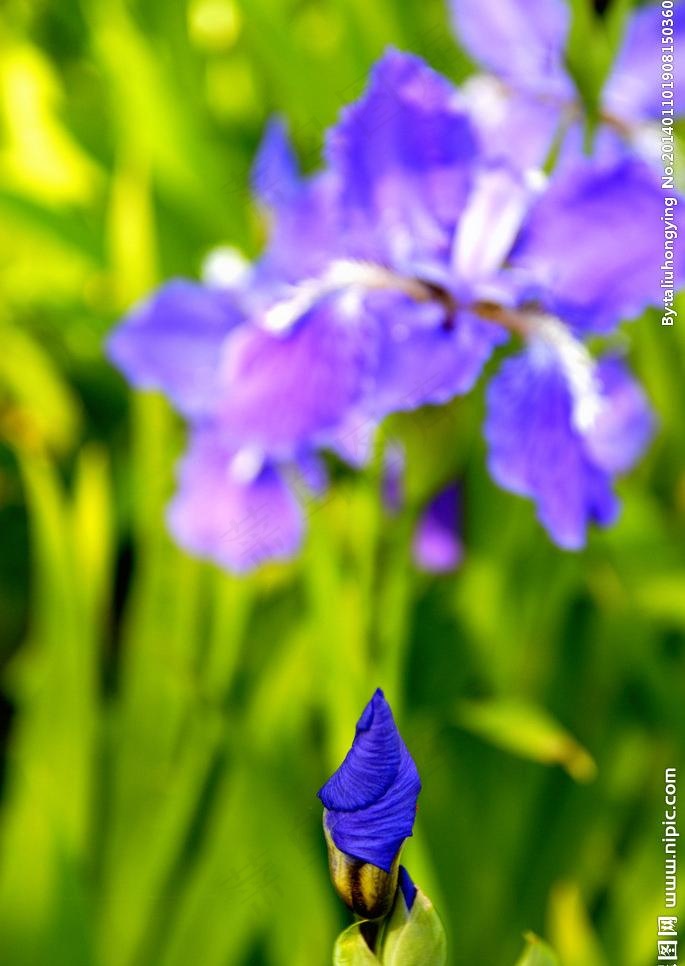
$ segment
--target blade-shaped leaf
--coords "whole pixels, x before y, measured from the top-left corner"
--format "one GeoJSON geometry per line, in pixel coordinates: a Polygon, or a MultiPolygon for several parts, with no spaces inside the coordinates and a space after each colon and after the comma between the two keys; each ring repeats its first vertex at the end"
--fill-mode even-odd
{"type": "Polygon", "coordinates": [[[466,702],[459,706],[456,720],[463,727],[497,746],[513,753],[540,763],[561,765],[576,781],[591,781],[596,775],[596,765],[589,753],[582,747],[570,733],[541,707],[516,700],[494,700],[482,702],[466,702]]]}

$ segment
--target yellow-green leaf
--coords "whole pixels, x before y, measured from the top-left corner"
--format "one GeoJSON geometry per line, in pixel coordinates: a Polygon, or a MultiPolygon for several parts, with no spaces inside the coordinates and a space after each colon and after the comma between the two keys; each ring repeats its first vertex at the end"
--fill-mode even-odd
{"type": "Polygon", "coordinates": [[[516,700],[492,700],[481,702],[467,702],[460,705],[457,714],[457,721],[461,726],[497,746],[525,758],[545,764],[557,764],[563,767],[576,781],[591,781],[596,776],[596,765],[592,757],[565,728],[543,709],[535,705],[516,700]]]}
{"type": "Polygon", "coordinates": [[[555,947],[563,958],[564,966],[606,966],[606,960],[598,939],[594,932],[578,886],[573,882],[559,883],[552,892],[550,904],[550,931],[555,947]]]}

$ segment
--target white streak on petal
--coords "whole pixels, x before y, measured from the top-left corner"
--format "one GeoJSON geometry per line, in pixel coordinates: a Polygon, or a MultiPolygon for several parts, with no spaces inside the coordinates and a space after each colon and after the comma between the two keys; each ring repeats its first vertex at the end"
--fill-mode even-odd
{"type": "MultiPolygon", "coordinates": [[[[384,267],[366,262],[349,259],[340,259],[332,262],[318,278],[305,279],[290,288],[291,294],[275,304],[265,312],[260,321],[260,326],[275,335],[285,335],[293,328],[295,324],[321,300],[332,294],[343,293],[356,297],[365,291],[382,289],[393,290],[406,290],[421,289],[420,284],[396,275],[384,267]]],[[[350,305],[356,304],[350,299],[350,305]]]]}
{"type": "Polygon", "coordinates": [[[555,317],[544,315],[533,315],[528,318],[529,333],[534,351],[536,343],[553,352],[566,378],[573,402],[572,422],[575,427],[580,433],[585,433],[593,427],[602,408],[603,403],[596,362],[584,344],[576,339],[564,323],[555,317]]]}
{"type": "Polygon", "coordinates": [[[238,451],[231,461],[228,468],[228,472],[231,478],[238,483],[248,484],[254,481],[258,476],[264,465],[264,455],[261,450],[255,447],[244,447],[238,451]]]}
{"type": "Polygon", "coordinates": [[[511,249],[537,189],[530,181],[530,177],[522,178],[520,174],[504,166],[498,166],[482,172],[479,176],[460,220],[454,242],[452,264],[459,278],[472,283],[481,279],[486,279],[500,269],[511,249]]]}

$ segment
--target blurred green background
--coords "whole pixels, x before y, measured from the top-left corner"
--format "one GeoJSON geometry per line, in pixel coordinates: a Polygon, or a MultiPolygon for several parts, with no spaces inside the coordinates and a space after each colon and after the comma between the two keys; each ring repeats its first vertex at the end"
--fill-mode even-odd
{"type": "MultiPolygon", "coordinates": [[[[585,553],[566,555],[549,544],[527,503],[497,490],[484,471],[481,392],[446,409],[401,418],[388,427],[409,452],[408,505],[400,517],[389,520],[379,508],[377,473],[340,473],[331,497],[312,509],[308,541],[300,560],[236,580],[174,548],[162,525],[184,427],[159,397],[133,394],[103,358],[103,336],[130,303],[169,275],[194,276],[210,248],[228,242],[253,255],[263,241],[263,225],[247,191],[247,173],[266,118],[276,111],[288,117],[304,167],[316,167],[324,128],[363,87],[368,67],[389,42],[417,52],[457,81],[472,70],[452,38],[441,1],[363,0],[5,0],[0,7],[0,878],[0,961],[6,966],[227,966],[238,964],[322,966],[348,917],[329,886],[316,790],[343,757],[361,709],[377,685],[384,686],[424,781],[415,835],[404,861],[438,907],[450,932],[451,962],[509,966],[528,927],[550,939],[565,966],[648,966],[655,960],[655,918],[663,909],[663,857],[660,844],[664,767],[676,765],[685,734],[685,384],[681,361],[683,327],[663,331],[655,314],[629,328],[625,346],[659,413],[660,433],[646,460],[620,487],[625,509],[618,527],[593,536],[585,553]],[[428,495],[457,472],[464,478],[466,560],[459,573],[438,579],[413,571],[407,550],[413,518],[428,495]]],[[[602,70],[605,31],[578,2],[574,42],[594,71],[602,70]]]]}

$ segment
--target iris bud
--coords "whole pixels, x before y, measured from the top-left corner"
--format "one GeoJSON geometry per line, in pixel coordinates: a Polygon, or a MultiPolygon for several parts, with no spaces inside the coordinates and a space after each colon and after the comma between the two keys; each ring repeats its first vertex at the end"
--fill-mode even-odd
{"type": "Polygon", "coordinates": [[[379,688],[366,707],[357,725],[353,744],[344,761],[317,794],[324,805],[324,828],[328,849],[331,878],[339,896],[356,914],[366,919],[377,919],[389,915],[397,889],[400,852],[405,839],[412,834],[417,800],[421,785],[416,766],[399,733],[390,708],[382,692],[379,688]]]}

